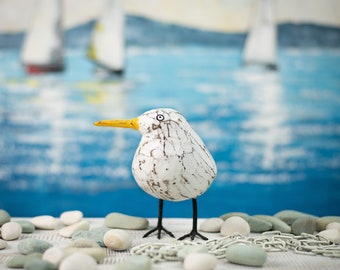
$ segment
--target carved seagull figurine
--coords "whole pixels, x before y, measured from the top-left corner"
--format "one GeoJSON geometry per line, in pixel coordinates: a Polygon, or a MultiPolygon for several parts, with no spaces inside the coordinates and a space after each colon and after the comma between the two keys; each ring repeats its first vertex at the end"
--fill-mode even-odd
{"type": "Polygon", "coordinates": [[[193,224],[191,232],[179,238],[181,240],[189,237],[193,239],[197,236],[207,241],[207,238],[199,233],[197,229],[197,197],[204,193],[212,183],[216,175],[217,171],[216,165],[212,156],[200,138],[180,112],[165,107],[148,111],[136,118],[125,120],[104,120],[93,123],[97,126],[131,128],[140,131],[142,137],[133,159],[132,166],[132,172],[135,179],[139,186],[147,193],[159,199],[158,221],[157,227],[144,234],[144,238],[156,231],[159,240],[163,231],[172,237],[175,236],[163,227],[162,223],[163,213],[163,200],[174,201],[180,201],[192,199],[193,213],[193,224]]]}

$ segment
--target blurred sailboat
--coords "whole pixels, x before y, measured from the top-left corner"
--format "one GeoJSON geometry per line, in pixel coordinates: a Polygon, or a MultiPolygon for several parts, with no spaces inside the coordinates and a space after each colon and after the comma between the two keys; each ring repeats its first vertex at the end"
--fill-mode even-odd
{"type": "Polygon", "coordinates": [[[27,72],[30,73],[58,72],[64,70],[63,49],[62,14],[61,0],[41,0],[40,5],[37,10],[32,26],[26,35],[23,46],[21,58],[27,72]]]}
{"type": "Polygon", "coordinates": [[[120,76],[124,73],[125,57],[125,49],[124,32],[125,18],[123,9],[119,0],[107,0],[105,9],[96,23],[93,31],[91,43],[88,52],[88,57],[96,63],[98,67],[96,71],[96,75],[102,78],[107,78],[116,75],[120,76]]]}
{"type": "Polygon", "coordinates": [[[256,64],[265,66],[270,69],[277,69],[276,53],[276,49],[277,43],[276,23],[274,15],[274,6],[272,0],[261,0],[259,10],[256,16],[255,21],[247,37],[244,49],[243,56],[243,62],[247,65],[252,64],[256,64]]]}

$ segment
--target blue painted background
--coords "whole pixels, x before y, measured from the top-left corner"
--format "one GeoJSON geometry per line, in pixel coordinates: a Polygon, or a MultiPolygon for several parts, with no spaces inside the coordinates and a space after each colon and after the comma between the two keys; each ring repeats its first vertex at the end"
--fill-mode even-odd
{"type": "MultiPolygon", "coordinates": [[[[212,217],[231,211],[242,211],[252,214],[271,214],[284,209],[294,209],[318,215],[340,215],[340,105],[340,30],[304,26],[310,33],[299,41],[289,38],[298,28],[287,25],[279,27],[278,72],[242,67],[242,48],[245,36],[204,32],[155,23],[131,16],[128,20],[128,29],[136,26],[155,29],[147,38],[127,33],[127,71],[122,81],[102,82],[93,76],[94,65],[84,56],[90,24],[67,32],[66,71],[62,74],[26,76],[20,63],[20,46],[23,35],[12,36],[0,35],[1,46],[0,57],[0,208],[6,209],[13,216],[32,216],[42,214],[58,215],[64,210],[81,209],[86,216],[103,216],[113,211],[148,217],[157,216],[157,201],[139,189],[131,174],[130,165],[140,137],[138,132],[131,130],[98,128],[91,125],[94,121],[110,118],[132,118],[154,107],[173,107],[183,113],[205,142],[217,162],[218,176],[209,190],[199,198],[199,217],[212,217]],[[322,32],[325,36],[316,45],[313,38],[322,32]],[[167,38],[162,38],[160,33],[168,33],[167,38]]],[[[175,203],[165,202],[164,215],[172,217],[191,217],[191,202],[187,201],[175,203]]]]}

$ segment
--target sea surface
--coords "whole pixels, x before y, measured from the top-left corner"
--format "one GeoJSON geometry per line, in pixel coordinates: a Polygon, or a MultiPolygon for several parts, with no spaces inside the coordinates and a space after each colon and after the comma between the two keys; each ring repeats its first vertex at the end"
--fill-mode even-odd
{"type": "MultiPolygon", "coordinates": [[[[65,55],[66,69],[64,73],[32,76],[27,76],[20,64],[20,49],[8,49],[0,51],[0,208],[5,209],[13,216],[31,216],[45,214],[59,216],[62,211],[80,209],[87,217],[102,217],[111,212],[122,212],[128,214],[149,217],[157,216],[157,200],[142,191],[137,185],[131,173],[131,162],[141,136],[138,131],[125,129],[101,128],[93,126],[93,122],[102,119],[135,117],[147,110],[159,107],[170,107],[179,110],[188,120],[206,144],[217,162],[218,174],[210,189],[198,199],[200,217],[212,217],[233,211],[240,211],[252,214],[271,214],[284,209],[293,209],[317,215],[340,215],[340,48],[303,48],[281,47],[278,51],[278,70],[274,71],[258,67],[246,67],[242,65],[242,48],[192,44],[179,46],[129,46],[127,50],[126,73],[122,79],[103,81],[94,75],[95,65],[86,58],[84,50],[77,48],[67,48],[65,55]]],[[[191,217],[191,201],[165,202],[164,217],[191,217]]]]}

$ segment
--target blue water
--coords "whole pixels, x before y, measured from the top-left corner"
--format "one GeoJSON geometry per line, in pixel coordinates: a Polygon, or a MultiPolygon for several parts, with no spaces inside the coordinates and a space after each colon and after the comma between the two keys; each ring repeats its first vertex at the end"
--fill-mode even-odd
{"type": "MultiPolygon", "coordinates": [[[[93,76],[94,65],[85,58],[83,51],[69,48],[66,53],[66,71],[61,74],[34,76],[26,76],[20,64],[18,50],[7,50],[0,52],[0,208],[6,209],[12,216],[30,216],[42,214],[59,215],[62,211],[76,209],[82,210],[86,216],[105,216],[108,212],[118,211],[129,214],[150,217],[157,215],[157,200],[142,192],[134,181],[129,168],[141,135],[135,130],[100,128],[92,126],[93,121],[110,118],[132,118],[154,107],[172,107],[182,112],[200,135],[215,158],[218,168],[218,176],[209,190],[199,198],[199,217],[210,217],[233,211],[242,211],[251,214],[271,214],[284,209],[294,209],[318,215],[340,215],[340,49],[302,49],[281,48],[278,53],[279,70],[275,72],[256,68],[246,68],[241,65],[241,49],[206,46],[187,45],[160,48],[156,47],[141,48],[137,46],[128,48],[127,71],[123,80],[114,82],[101,82],[93,76]]],[[[163,215],[171,217],[191,217],[191,201],[175,203],[166,202],[163,215]]]]}

